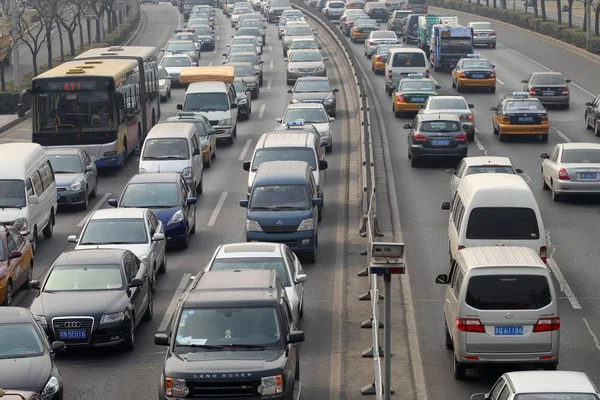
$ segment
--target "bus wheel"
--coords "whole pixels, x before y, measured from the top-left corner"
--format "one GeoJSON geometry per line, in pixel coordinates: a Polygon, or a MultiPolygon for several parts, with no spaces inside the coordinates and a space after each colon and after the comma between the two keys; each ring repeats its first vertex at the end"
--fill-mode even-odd
{"type": "Polygon", "coordinates": [[[152,126],[153,128],[156,124],[156,121],[155,112],[153,108],[152,115],[152,126]]]}
{"type": "Polygon", "coordinates": [[[124,168],[127,157],[127,146],[125,142],[123,143],[122,152],[122,159],[119,165],[118,164],[118,169],[122,170],[124,168]]]}

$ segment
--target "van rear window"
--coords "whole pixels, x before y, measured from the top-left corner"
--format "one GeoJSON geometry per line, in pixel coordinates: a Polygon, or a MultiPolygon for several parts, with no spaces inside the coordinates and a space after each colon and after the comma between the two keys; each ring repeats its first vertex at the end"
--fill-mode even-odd
{"type": "Polygon", "coordinates": [[[478,310],[526,310],[539,309],[549,305],[552,301],[548,279],[544,276],[536,275],[488,275],[486,276],[474,276],[469,279],[466,296],[466,304],[478,310]]]}
{"type": "Polygon", "coordinates": [[[540,234],[536,215],[533,209],[529,208],[499,207],[481,207],[472,210],[468,221],[466,236],[467,239],[493,239],[516,240],[536,240],[540,238],[540,234]]]}
{"type": "Polygon", "coordinates": [[[420,53],[396,53],[393,60],[392,67],[426,67],[426,61],[424,56],[420,53]]]}

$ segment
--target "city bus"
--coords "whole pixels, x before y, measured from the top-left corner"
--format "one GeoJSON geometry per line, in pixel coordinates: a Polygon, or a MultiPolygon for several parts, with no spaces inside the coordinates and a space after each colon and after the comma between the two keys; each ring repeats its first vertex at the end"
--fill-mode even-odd
{"type": "Polygon", "coordinates": [[[33,79],[31,88],[21,94],[31,94],[32,114],[32,141],[44,147],[75,147],[83,149],[95,160],[98,167],[123,167],[128,155],[142,146],[145,136],[160,118],[160,107],[156,55],[154,47],[113,47],[89,50],[76,58],[39,75],[33,79]],[[142,79],[139,72],[141,67],[145,72],[142,79]]]}

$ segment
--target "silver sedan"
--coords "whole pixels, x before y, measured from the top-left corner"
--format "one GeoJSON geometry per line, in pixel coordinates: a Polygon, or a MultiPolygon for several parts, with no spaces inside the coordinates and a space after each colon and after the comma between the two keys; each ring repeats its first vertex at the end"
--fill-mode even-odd
{"type": "Polygon", "coordinates": [[[449,96],[430,96],[427,100],[423,107],[424,108],[418,112],[425,114],[430,114],[447,113],[454,114],[458,116],[464,128],[468,141],[473,141],[475,137],[475,119],[472,111],[471,110],[475,106],[472,104],[468,104],[463,96],[455,95],[449,96]]]}
{"type": "Polygon", "coordinates": [[[542,185],[544,190],[551,190],[553,201],[559,202],[566,194],[600,194],[600,144],[594,143],[580,143],[562,143],[555,145],[550,153],[542,153],[540,158],[544,159],[541,166],[541,171],[542,185]]]}
{"type": "Polygon", "coordinates": [[[284,59],[287,63],[286,70],[286,79],[288,86],[294,83],[299,77],[312,76],[318,76],[325,77],[327,73],[327,68],[325,62],[328,61],[328,57],[323,57],[319,50],[294,50],[289,52],[288,58],[284,59]]]}
{"type": "Polygon", "coordinates": [[[381,44],[398,44],[400,43],[395,32],[386,30],[379,30],[370,32],[369,36],[364,42],[364,54],[367,58],[371,58],[376,51],[377,47],[381,44]]]}
{"type": "Polygon", "coordinates": [[[490,22],[471,22],[466,26],[473,29],[473,45],[479,45],[488,46],[496,49],[497,37],[496,33],[490,22]]]}

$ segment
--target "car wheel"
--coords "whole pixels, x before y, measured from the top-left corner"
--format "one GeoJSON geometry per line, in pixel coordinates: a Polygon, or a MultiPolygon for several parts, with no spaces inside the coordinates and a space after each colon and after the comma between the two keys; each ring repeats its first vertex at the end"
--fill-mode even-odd
{"type": "Polygon", "coordinates": [[[154,296],[152,291],[150,291],[149,294],[148,304],[145,312],[143,318],[146,321],[151,321],[153,317],[154,301],[154,296]]]}
{"type": "Polygon", "coordinates": [[[197,187],[197,195],[199,195],[203,193],[203,177],[202,175],[199,185],[197,187]]]}
{"type": "Polygon", "coordinates": [[[505,140],[505,136],[500,132],[498,132],[498,138],[500,142],[503,142],[505,140]]]}
{"type": "Polygon", "coordinates": [[[327,146],[325,150],[326,150],[326,153],[331,153],[333,149],[333,145],[332,143],[328,146],[327,146]]]}
{"type": "Polygon", "coordinates": [[[466,376],[466,366],[462,363],[458,362],[454,356],[453,374],[455,379],[458,380],[464,380],[466,376]]]}
{"type": "Polygon", "coordinates": [[[155,292],[156,288],[156,274],[157,268],[156,270],[156,265],[154,265],[151,272],[150,286],[151,292],[155,292]]]}
{"type": "Polygon", "coordinates": [[[598,120],[595,120],[594,123],[594,130],[595,136],[600,137],[600,123],[599,125],[598,120]]]}
{"type": "Polygon", "coordinates": [[[133,314],[132,313],[131,317],[129,330],[127,332],[127,336],[124,341],[123,344],[123,349],[127,351],[133,351],[135,348],[135,315],[133,314]]]}
{"type": "Polygon", "coordinates": [[[457,87],[455,82],[452,78],[452,88],[456,88],[457,87]]]}
{"type": "Polygon", "coordinates": [[[467,138],[468,142],[473,142],[475,138],[475,132],[474,132],[467,134],[467,138]]]}
{"type": "Polygon", "coordinates": [[[585,126],[587,130],[591,130],[593,129],[592,126],[590,126],[588,119],[588,114],[586,111],[584,115],[584,120],[585,126]]]}
{"type": "Polygon", "coordinates": [[[97,196],[98,180],[98,176],[96,176],[96,181],[94,189],[90,192],[90,198],[96,198],[97,196]]]}
{"type": "Polygon", "coordinates": [[[84,195],[84,199],[82,204],[80,204],[80,208],[84,210],[87,210],[89,206],[89,195],[87,187],[84,195]]]}
{"type": "Polygon", "coordinates": [[[167,98],[171,98],[171,90],[170,88],[167,94],[167,98]]]}
{"type": "Polygon", "coordinates": [[[32,247],[32,251],[34,255],[36,254],[37,250],[38,235],[37,226],[35,226],[34,229],[34,231],[31,243],[32,247]]]}
{"type": "Polygon", "coordinates": [[[12,280],[9,279],[6,286],[5,293],[5,298],[2,304],[4,306],[10,306],[12,305],[13,293],[13,284],[12,280]]]}
{"type": "Polygon", "coordinates": [[[411,159],[411,167],[413,167],[414,168],[419,166],[419,163],[417,159],[411,155],[409,158],[411,159]]]}
{"type": "Polygon", "coordinates": [[[22,287],[28,288],[31,281],[32,281],[33,277],[33,261],[30,261],[30,262],[27,268],[27,275],[26,280],[23,284],[22,287]]]}
{"type": "Polygon", "coordinates": [[[546,182],[542,172],[541,176],[542,188],[544,190],[549,190],[550,188],[546,182]]]}
{"type": "Polygon", "coordinates": [[[495,49],[497,45],[495,44],[497,43],[494,43],[490,46],[494,49],[495,49]]]}
{"type": "Polygon", "coordinates": [[[211,167],[212,163],[212,158],[210,155],[207,162],[203,162],[203,167],[208,169],[209,168],[211,167]]]}
{"type": "Polygon", "coordinates": [[[315,240],[315,244],[313,247],[312,251],[308,254],[307,254],[306,258],[309,263],[315,263],[316,261],[317,256],[317,252],[316,237],[315,240]]]}
{"type": "Polygon", "coordinates": [[[451,350],[453,350],[454,346],[453,347],[452,338],[451,338],[446,322],[445,324],[445,345],[446,349],[451,350]]]}
{"type": "Polygon", "coordinates": [[[560,202],[562,199],[562,195],[556,192],[554,186],[552,182],[551,191],[551,196],[553,201],[556,202],[560,202]]]}
{"type": "Polygon", "coordinates": [[[163,259],[163,261],[157,272],[161,274],[163,274],[166,272],[167,268],[167,257],[165,253],[165,255],[163,259]]]}
{"type": "Polygon", "coordinates": [[[498,135],[499,133],[498,129],[495,127],[493,127],[493,133],[494,135],[498,135]]]}
{"type": "Polygon", "coordinates": [[[53,231],[55,223],[54,210],[51,210],[50,220],[46,226],[43,230],[43,235],[44,237],[50,239],[53,235],[53,231]]]}

